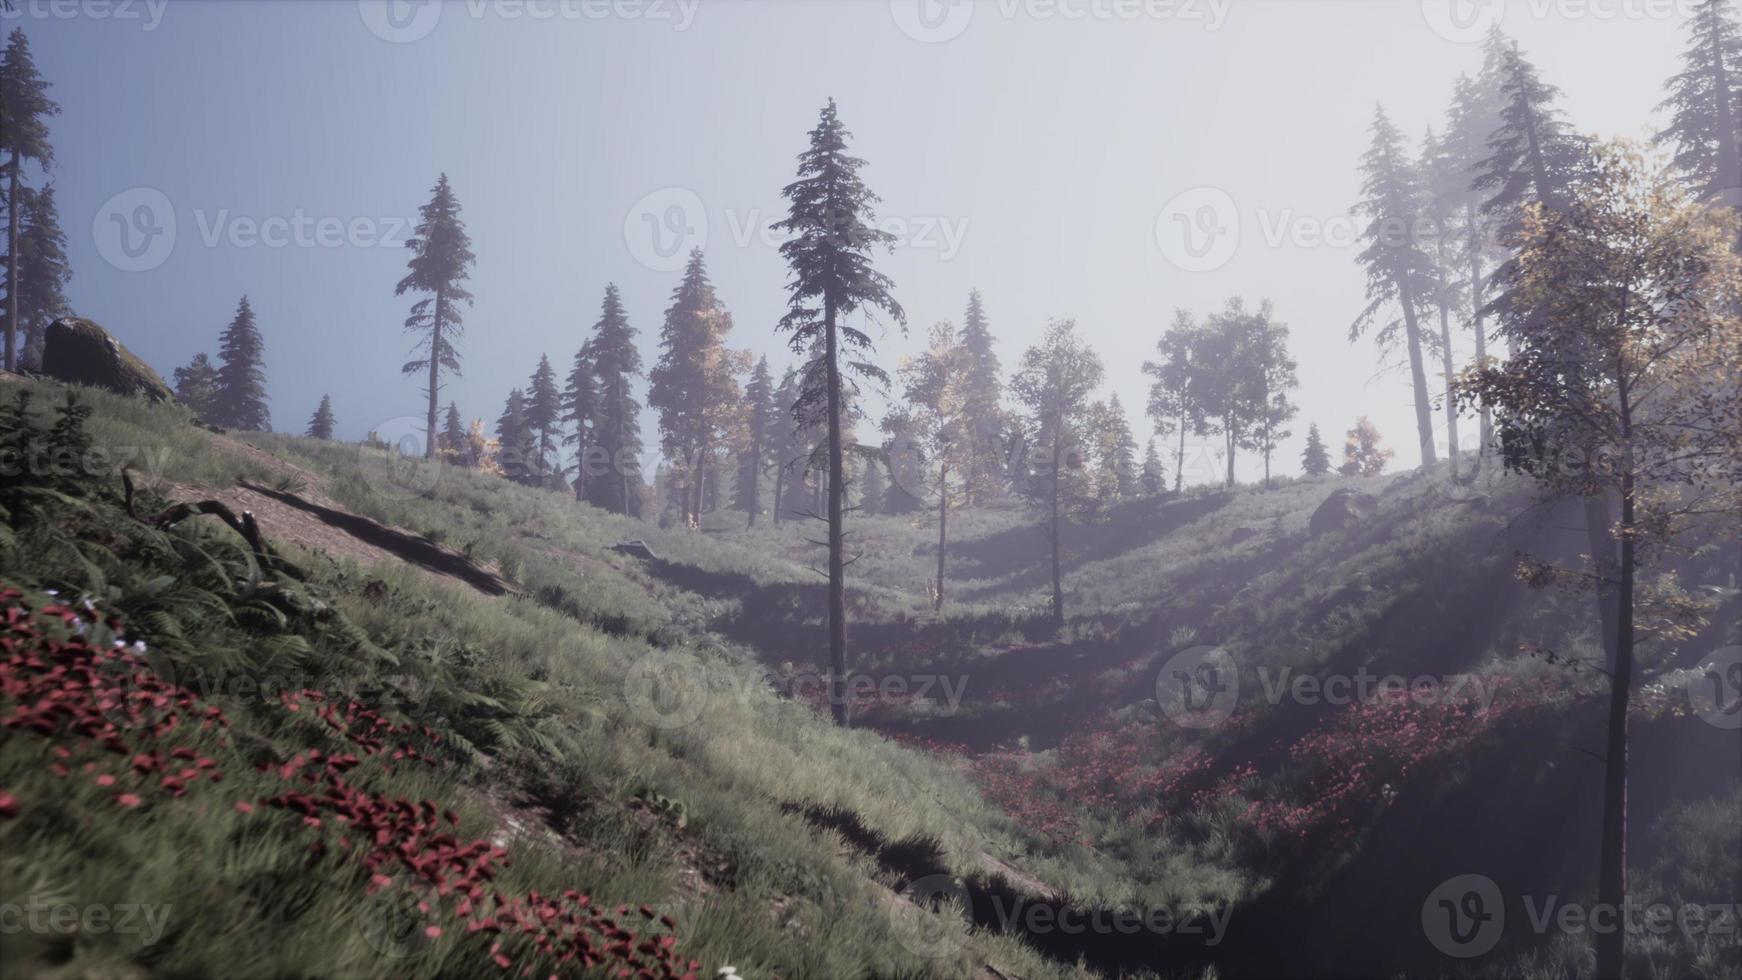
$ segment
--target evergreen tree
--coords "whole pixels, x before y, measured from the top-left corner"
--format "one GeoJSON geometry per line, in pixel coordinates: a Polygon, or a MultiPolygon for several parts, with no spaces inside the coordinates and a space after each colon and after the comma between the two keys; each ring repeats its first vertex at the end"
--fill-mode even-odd
{"type": "Polygon", "coordinates": [[[640,478],[641,429],[639,415],[641,407],[631,391],[632,382],[641,372],[641,358],[635,342],[636,332],[629,322],[616,285],[607,285],[594,335],[589,343],[591,364],[596,383],[597,410],[592,428],[599,463],[606,471],[601,478],[589,480],[588,498],[596,507],[638,517],[642,510],[642,486],[640,478]]]}
{"type": "Polygon", "coordinates": [[[529,434],[534,445],[534,452],[529,468],[533,477],[541,487],[548,482],[552,471],[551,458],[559,437],[563,412],[562,394],[557,385],[556,375],[547,356],[542,355],[528,386],[525,413],[529,434]]]}
{"type": "Polygon", "coordinates": [[[1328,448],[1321,435],[1317,424],[1313,423],[1309,427],[1306,444],[1302,456],[1303,471],[1307,476],[1317,478],[1328,474],[1331,469],[1331,461],[1328,448]]]}
{"type": "MultiPolygon", "coordinates": [[[[1670,94],[1658,108],[1672,111],[1671,124],[1655,137],[1659,143],[1675,145],[1674,163],[1692,189],[1703,197],[1713,198],[1742,189],[1742,32],[1732,0],[1700,0],[1688,24],[1689,45],[1683,56],[1684,68],[1665,85],[1670,94]]],[[[1731,205],[1742,207],[1742,200],[1731,205]]]]}
{"type": "Polygon", "coordinates": [[[537,448],[536,437],[527,419],[525,393],[517,387],[510,392],[502,414],[497,421],[495,430],[498,444],[496,462],[505,477],[515,482],[527,485],[537,485],[537,475],[532,464],[537,448]]]}
{"type": "Polygon", "coordinates": [[[334,434],[335,420],[329,396],[324,394],[315,412],[311,419],[306,434],[310,437],[322,440],[331,440],[334,434]]]}
{"type": "Polygon", "coordinates": [[[211,410],[213,423],[226,428],[248,431],[270,431],[270,416],[266,404],[263,361],[264,345],[247,297],[243,295],[233,320],[220,337],[219,364],[217,371],[217,387],[211,410]]]}
{"type": "Polygon", "coordinates": [[[1010,386],[1028,412],[1029,443],[1044,457],[1035,461],[1036,478],[1025,491],[1046,510],[1051,563],[1053,622],[1060,630],[1066,624],[1062,583],[1063,546],[1062,537],[1063,521],[1081,492],[1082,428],[1090,395],[1100,385],[1105,370],[1099,357],[1077,336],[1074,321],[1052,321],[1042,343],[1026,351],[1010,386]]]}
{"type": "Polygon", "coordinates": [[[1343,475],[1370,477],[1382,473],[1394,455],[1393,450],[1382,446],[1382,437],[1368,416],[1362,416],[1348,432],[1344,452],[1344,459],[1340,471],[1343,475]]]}
{"type": "Polygon", "coordinates": [[[195,413],[196,417],[204,421],[211,421],[219,385],[218,374],[205,353],[197,353],[186,367],[176,368],[174,372],[175,392],[178,399],[195,413]]]}
{"type": "MultiPolygon", "coordinates": [[[[1489,135],[1489,156],[1478,163],[1474,187],[1489,194],[1483,210],[1498,221],[1497,235],[1502,244],[1516,249],[1522,234],[1525,210],[1533,203],[1553,211],[1563,208],[1573,186],[1585,169],[1587,142],[1574,133],[1554,105],[1560,90],[1541,81],[1534,67],[1512,43],[1500,53],[1498,100],[1501,105],[1498,128],[1489,135]]],[[[1502,288],[1512,279],[1511,262],[1496,271],[1496,285],[1502,288]]],[[[1504,296],[1491,301],[1491,305],[1504,303],[1504,296]]]]}
{"type": "Polygon", "coordinates": [[[1008,422],[1003,406],[1003,385],[1000,361],[994,349],[996,343],[978,289],[970,293],[960,340],[971,359],[971,374],[965,394],[969,438],[968,503],[975,506],[999,494],[1008,484],[1002,445],[1008,422]]]}
{"type": "Polygon", "coordinates": [[[881,310],[902,325],[906,317],[890,293],[893,283],[870,264],[873,249],[892,244],[894,236],[875,225],[874,207],[878,200],[858,175],[865,162],[846,153],[848,134],[830,98],[810,136],[809,146],[800,156],[796,180],[782,191],[790,204],[789,215],[775,226],[793,235],[780,248],[793,273],[789,288],[789,310],[780,323],[797,352],[820,348],[821,371],[808,372],[798,407],[801,419],[820,422],[827,430],[828,499],[830,700],[837,724],[849,725],[847,694],[848,668],[845,579],[845,424],[848,413],[845,373],[855,373],[885,383],[888,375],[867,360],[875,352],[871,336],[844,321],[856,313],[881,310]]]}
{"type": "Polygon", "coordinates": [[[1196,375],[1194,359],[1201,346],[1201,329],[1187,310],[1176,310],[1174,324],[1158,342],[1157,348],[1163,360],[1143,364],[1143,370],[1153,378],[1147,409],[1157,432],[1163,436],[1178,433],[1175,473],[1175,493],[1183,489],[1184,461],[1187,431],[1201,428],[1202,408],[1194,399],[1193,379],[1196,375]]]}
{"type": "Polygon", "coordinates": [[[1157,441],[1152,437],[1148,443],[1141,475],[1142,490],[1145,495],[1153,497],[1162,495],[1166,490],[1166,479],[1163,461],[1157,448],[1157,441]]]}
{"type": "Polygon", "coordinates": [[[923,508],[922,489],[925,448],[911,411],[905,408],[898,408],[887,413],[880,426],[885,436],[882,449],[887,462],[886,473],[890,482],[883,499],[883,513],[890,516],[902,516],[916,513],[923,508]]]}
{"type": "Polygon", "coordinates": [[[566,442],[577,446],[573,486],[577,500],[587,501],[590,481],[597,474],[589,471],[597,467],[595,438],[598,409],[597,380],[594,373],[591,341],[583,343],[574,357],[563,396],[564,419],[571,427],[566,442]]]}
{"type": "Polygon", "coordinates": [[[682,280],[674,292],[661,329],[661,356],[649,374],[648,406],[658,409],[662,451],[686,469],[685,524],[699,525],[708,483],[707,472],[712,458],[723,445],[741,395],[735,375],[739,358],[727,350],[725,342],[732,328],[731,316],[719,301],[707,274],[702,251],[692,250],[682,280]]]}
{"type": "Polygon", "coordinates": [[[1468,176],[1459,166],[1445,140],[1435,134],[1431,126],[1424,135],[1419,171],[1423,180],[1422,213],[1426,223],[1424,251],[1432,260],[1430,305],[1437,313],[1439,331],[1436,345],[1438,349],[1443,384],[1442,397],[1449,465],[1452,478],[1457,480],[1460,470],[1460,446],[1457,403],[1454,392],[1457,370],[1451,325],[1454,315],[1461,316],[1460,291],[1455,288],[1458,273],[1452,228],[1460,198],[1468,193],[1468,176]]]}
{"type": "Polygon", "coordinates": [[[22,323],[24,290],[22,286],[21,214],[24,198],[21,182],[24,161],[32,161],[45,171],[53,164],[53,152],[48,137],[46,118],[59,114],[61,108],[46,95],[50,86],[37,72],[24,30],[13,29],[4,55],[0,57],[0,153],[6,154],[6,198],[8,210],[6,281],[7,304],[4,347],[4,368],[17,370],[17,344],[22,323]]]}
{"type": "MultiPolygon", "coordinates": [[[[1499,82],[1496,68],[1479,81],[1463,76],[1458,80],[1443,134],[1429,172],[1429,186],[1438,210],[1447,216],[1448,226],[1442,234],[1452,241],[1448,253],[1436,253],[1442,287],[1460,295],[1446,297],[1441,304],[1454,306],[1473,336],[1476,366],[1488,365],[1486,310],[1489,272],[1502,253],[1482,209],[1487,196],[1472,186],[1479,164],[1488,156],[1487,138],[1500,124],[1499,82]]],[[[1478,464],[1492,443],[1492,413],[1484,407],[1479,413],[1478,464]]]]}
{"type": "Polygon", "coordinates": [[[1101,433],[1100,463],[1108,478],[1112,495],[1120,499],[1127,499],[1138,495],[1140,485],[1136,459],[1137,448],[1126,413],[1118,397],[1115,393],[1106,405],[1105,426],[1101,433]]]}
{"type": "Polygon", "coordinates": [[[468,432],[456,403],[450,402],[447,410],[441,437],[441,446],[443,458],[450,464],[469,467],[476,465],[476,460],[471,457],[468,432]]]}
{"type": "Polygon", "coordinates": [[[768,469],[768,460],[776,443],[775,437],[780,413],[768,361],[765,356],[759,359],[744,390],[745,400],[749,408],[747,435],[747,444],[740,460],[734,506],[747,514],[747,526],[754,527],[763,505],[761,490],[763,478],[768,469]]]}
{"type": "Polygon", "coordinates": [[[1395,307],[1402,317],[1381,323],[1375,337],[1382,349],[1394,348],[1402,331],[1413,390],[1421,460],[1424,467],[1437,462],[1430,394],[1428,390],[1419,315],[1437,291],[1433,260],[1416,237],[1423,218],[1424,196],[1421,175],[1405,151],[1403,137],[1381,108],[1377,108],[1371,128],[1372,144],[1362,159],[1364,200],[1356,207],[1368,220],[1362,236],[1368,244],[1358,258],[1367,271],[1369,304],[1351,326],[1351,342],[1360,338],[1382,311],[1395,307]]]}
{"type": "Polygon", "coordinates": [[[59,226],[53,184],[37,192],[22,186],[21,218],[18,307],[23,340],[19,363],[26,371],[40,368],[46,326],[55,319],[69,314],[70,308],[64,290],[72,275],[65,252],[66,239],[59,226]]]}
{"type": "Polygon", "coordinates": [[[395,296],[411,292],[429,294],[415,302],[405,323],[406,330],[422,336],[413,353],[420,355],[402,365],[402,374],[411,375],[427,372],[427,400],[426,457],[433,458],[436,450],[438,406],[442,371],[459,374],[459,360],[453,341],[463,330],[462,304],[471,305],[473,296],[464,286],[475,258],[460,213],[460,206],[444,173],[439,176],[430,201],[420,209],[420,222],[407,244],[414,254],[408,263],[408,274],[397,284],[395,296]]]}
{"type": "Polygon", "coordinates": [[[868,515],[882,514],[888,485],[886,461],[874,456],[864,460],[865,471],[862,483],[859,510],[868,515]]]}
{"type": "Polygon", "coordinates": [[[807,428],[799,425],[796,419],[796,407],[801,388],[800,376],[796,368],[788,368],[775,397],[778,412],[775,418],[774,447],[775,480],[772,513],[774,522],[778,524],[788,516],[803,514],[805,509],[804,488],[813,450],[807,428]]]}

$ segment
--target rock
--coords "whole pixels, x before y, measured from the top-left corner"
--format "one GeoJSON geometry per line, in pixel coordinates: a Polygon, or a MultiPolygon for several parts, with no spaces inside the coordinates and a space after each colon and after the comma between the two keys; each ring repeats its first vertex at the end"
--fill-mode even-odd
{"type": "Polygon", "coordinates": [[[611,550],[618,553],[650,561],[657,561],[658,557],[644,540],[637,539],[631,541],[621,542],[612,546],[611,550]]]}
{"type": "Polygon", "coordinates": [[[1310,531],[1315,535],[1356,526],[1369,520],[1376,514],[1378,507],[1377,498],[1365,492],[1350,488],[1343,488],[1332,493],[1315,511],[1310,520],[1310,531]]]}
{"type": "Polygon", "coordinates": [[[127,350],[100,326],[87,319],[68,317],[55,320],[47,327],[42,362],[42,373],[61,381],[101,388],[124,395],[139,396],[155,402],[174,401],[173,391],[151,367],[127,350]]]}

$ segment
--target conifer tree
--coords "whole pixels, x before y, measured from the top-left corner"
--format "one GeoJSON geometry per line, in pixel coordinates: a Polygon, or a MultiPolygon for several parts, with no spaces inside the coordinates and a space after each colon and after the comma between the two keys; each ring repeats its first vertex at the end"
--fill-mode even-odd
{"type": "Polygon", "coordinates": [[[968,504],[979,505],[1002,492],[1009,484],[1001,445],[1009,422],[1003,407],[1003,385],[1000,361],[994,348],[996,344],[980,293],[977,289],[970,292],[960,339],[972,362],[971,375],[965,395],[969,437],[968,504]]]}
{"type": "Polygon", "coordinates": [[[891,295],[892,281],[871,266],[872,250],[891,245],[895,237],[877,226],[873,209],[878,200],[858,175],[865,162],[846,153],[849,134],[839,119],[834,99],[829,100],[810,135],[809,147],[800,155],[797,178],[782,191],[790,204],[789,215],[775,226],[793,235],[780,248],[793,273],[789,286],[789,310],[780,323],[797,352],[819,349],[821,371],[809,372],[799,402],[800,419],[819,422],[826,428],[827,448],[830,698],[835,721],[844,727],[850,723],[847,698],[848,666],[845,578],[845,425],[848,417],[846,375],[857,374],[886,384],[887,375],[867,359],[875,353],[871,335],[845,321],[854,314],[881,310],[898,324],[905,324],[905,314],[891,295]]]}
{"type": "Polygon", "coordinates": [[[1328,448],[1321,435],[1318,425],[1314,423],[1309,426],[1306,444],[1302,454],[1302,463],[1303,471],[1307,476],[1315,478],[1322,477],[1331,471],[1331,461],[1328,448]]]}
{"type": "Polygon", "coordinates": [[[329,395],[323,395],[317,409],[311,418],[306,433],[309,437],[322,440],[331,440],[334,434],[335,420],[329,395]]]}
{"type": "Polygon", "coordinates": [[[47,323],[71,312],[64,290],[72,275],[65,251],[66,239],[60,228],[53,184],[38,191],[21,186],[21,220],[18,304],[23,346],[18,364],[26,369],[36,370],[40,365],[47,323]]]}
{"type": "Polygon", "coordinates": [[[531,464],[536,450],[536,437],[527,421],[525,393],[517,387],[510,392],[502,414],[497,421],[495,430],[498,444],[496,462],[505,477],[518,483],[535,485],[536,476],[531,464]]]}
{"type": "Polygon", "coordinates": [[[462,304],[470,306],[473,296],[464,286],[475,258],[460,213],[460,206],[444,172],[439,176],[430,201],[420,209],[420,222],[406,245],[414,252],[408,263],[408,274],[397,284],[395,296],[411,292],[428,294],[414,303],[404,325],[407,331],[422,336],[413,353],[420,355],[402,365],[402,374],[410,375],[427,372],[426,392],[427,398],[426,457],[433,458],[436,450],[438,409],[442,371],[458,375],[460,368],[454,340],[463,330],[462,304]]]}
{"type": "Polygon", "coordinates": [[[1438,328],[1437,344],[1428,345],[1438,348],[1443,386],[1441,390],[1450,474],[1455,481],[1459,477],[1461,452],[1457,403],[1454,388],[1458,370],[1451,325],[1454,315],[1461,315],[1460,294],[1455,285],[1458,273],[1451,230],[1460,198],[1468,193],[1468,177],[1455,160],[1447,143],[1429,127],[1424,137],[1419,168],[1423,180],[1422,211],[1425,222],[1423,249],[1432,261],[1431,277],[1432,291],[1428,305],[1437,312],[1438,328]]]}
{"type": "MultiPolygon", "coordinates": [[[[1429,172],[1430,189],[1449,224],[1442,233],[1451,240],[1450,261],[1458,267],[1454,273],[1441,258],[1442,286],[1459,295],[1448,297],[1468,326],[1474,341],[1474,359],[1478,369],[1488,364],[1486,312],[1488,276],[1502,253],[1483,210],[1487,195],[1471,186],[1479,165],[1488,155],[1487,138],[1499,125],[1499,82],[1496,67],[1477,81],[1463,75],[1457,81],[1443,136],[1429,172]]],[[[1484,406],[1479,413],[1477,466],[1492,444],[1492,413],[1484,406]]],[[[1499,65],[1497,49],[1494,64],[1499,65]]]]}
{"type": "Polygon", "coordinates": [[[588,500],[603,509],[638,517],[642,510],[640,405],[630,387],[641,372],[641,358],[635,342],[636,330],[630,325],[616,285],[607,285],[594,335],[589,343],[591,364],[596,384],[597,409],[592,429],[599,462],[606,472],[599,478],[589,480],[588,500]]]}
{"type": "MultiPolygon", "coordinates": [[[[1560,90],[1541,81],[1534,66],[1525,59],[1515,43],[1501,51],[1498,72],[1499,127],[1489,135],[1489,156],[1478,163],[1473,187],[1490,195],[1483,209],[1498,221],[1496,232],[1502,244],[1516,249],[1522,232],[1526,208],[1533,203],[1552,211],[1564,208],[1572,188],[1585,169],[1588,143],[1571,130],[1555,105],[1560,90]]],[[[1509,262],[1496,272],[1496,286],[1503,289],[1510,281],[1514,264],[1509,262]]],[[[1491,300],[1490,307],[1503,308],[1504,296],[1491,300]]]]}
{"type": "Polygon", "coordinates": [[[775,473],[772,518],[778,525],[788,516],[802,513],[806,473],[813,454],[804,429],[798,424],[795,413],[801,384],[797,368],[788,368],[775,395],[777,410],[773,440],[775,473]]]}
{"type": "Polygon", "coordinates": [[[1028,495],[1046,510],[1050,551],[1053,623],[1060,630],[1066,624],[1062,583],[1063,547],[1062,534],[1063,522],[1080,492],[1083,427],[1089,397],[1102,381],[1104,369],[1100,358],[1078,337],[1073,320],[1051,322],[1044,341],[1026,351],[1011,384],[1012,391],[1028,411],[1029,444],[1036,448],[1035,479],[1027,488],[1028,495]]]}
{"type": "Polygon", "coordinates": [[[1424,467],[1437,463],[1433,418],[1426,375],[1422,330],[1418,318],[1437,290],[1433,261],[1416,237],[1423,215],[1424,194],[1420,172],[1406,154],[1403,137],[1381,108],[1376,109],[1371,127],[1372,143],[1363,158],[1363,200],[1356,209],[1368,219],[1362,235],[1367,244],[1358,259],[1367,271],[1369,304],[1355,320],[1349,333],[1352,343],[1367,332],[1380,312],[1395,308],[1401,318],[1383,320],[1375,333],[1381,349],[1394,348],[1402,334],[1413,391],[1421,460],[1424,467]]]}
{"type": "Polygon", "coordinates": [[[444,459],[451,464],[470,467],[476,465],[476,461],[471,458],[468,431],[456,404],[451,402],[447,409],[441,437],[441,446],[444,459]]]}
{"type": "Polygon", "coordinates": [[[858,509],[869,516],[882,514],[888,485],[886,461],[874,456],[864,460],[865,471],[862,482],[861,495],[858,509]]]}
{"type": "MultiPolygon", "coordinates": [[[[1672,111],[1671,124],[1656,136],[1656,141],[1675,146],[1674,163],[1691,188],[1704,198],[1713,198],[1742,189],[1742,27],[1732,0],[1699,0],[1687,25],[1689,44],[1683,56],[1683,69],[1665,84],[1669,94],[1659,108],[1672,111]]],[[[1733,207],[1742,208],[1742,198],[1731,202],[1733,207]]]]}
{"type": "Polygon", "coordinates": [[[543,486],[548,482],[551,472],[551,456],[558,442],[563,412],[562,395],[558,388],[555,372],[547,356],[542,355],[529,383],[525,407],[526,424],[534,449],[529,468],[537,485],[543,486]]]}
{"type": "Polygon", "coordinates": [[[598,467],[595,436],[598,411],[597,379],[594,374],[591,340],[582,343],[573,360],[563,395],[564,419],[571,428],[564,442],[577,446],[574,487],[577,500],[587,501],[591,479],[598,474],[590,471],[598,467]]]}
{"type": "Polygon", "coordinates": [[[1117,395],[1113,393],[1105,408],[1105,427],[1100,434],[1099,461],[1107,477],[1112,496],[1119,499],[1127,499],[1137,495],[1139,488],[1137,449],[1127,416],[1117,395]]]}
{"type": "Polygon", "coordinates": [[[648,405],[658,410],[662,451],[687,470],[684,519],[691,526],[699,525],[708,483],[707,473],[712,458],[723,445],[741,395],[735,374],[740,359],[724,346],[732,327],[731,317],[717,297],[706,270],[702,251],[692,250],[680,284],[675,289],[661,329],[661,357],[649,373],[648,405]]]}
{"type": "Polygon", "coordinates": [[[1145,495],[1153,497],[1162,495],[1166,490],[1166,476],[1163,462],[1155,439],[1151,438],[1148,443],[1141,475],[1142,490],[1145,495]]]}
{"type": "Polygon", "coordinates": [[[45,171],[53,164],[53,151],[48,138],[47,118],[59,114],[61,108],[46,95],[50,86],[37,72],[24,30],[13,29],[4,55],[0,57],[0,153],[5,154],[8,237],[6,248],[6,288],[7,302],[4,347],[4,368],[17,370],[17,345],[22,324],[21,208],[24,203],[22,176],[24,162],[32,161],[45,171]]]}
{"type": "Polygon", "coordinates": [[[204,421],[211,421],[219,384],[217,370],[211,364],[206,353],[197,353],[186,367],[176,368],[174,372],[175,392],[178,399],[195,413],[196,417],[204,421]]]}
{"type": "Polygon", "coordinates": [[[212,423],[223,427],[245,431],[270,431],[270,420],[264,383],[263,342],[247,297],[243,295],[233,320],[221,336],[217,374],[217,388],[212,405],[212,423]]]}
{"type": "Polygon", "coordinates": [[[765,356],[759,359],[744,390],[745,401],[748,405],[747,442],[740,461],[734,506],[747,514],[747,526],[754,527],[763,505],[761,489],[781,415],[768,361],[765,356]]]}

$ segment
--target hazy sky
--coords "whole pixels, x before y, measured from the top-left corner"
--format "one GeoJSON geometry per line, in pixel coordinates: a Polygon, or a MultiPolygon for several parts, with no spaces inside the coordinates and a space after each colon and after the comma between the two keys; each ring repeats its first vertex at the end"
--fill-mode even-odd
{"type": "Polygon", "coordinates": [[[1456,75],[1477,69],[1481,29],[1496,16],[1556,86],[1576,126],[1603,135],[1642,135],[1661,121],[1654,108],[1681,52],[1686,0],[1215,0],[988,0],[984,3],[870,0],[542,0],[434,3],[23,0],[5,22],[23,26],[65,112],[52,122],[58,198],[75,272],[71,301],[165,373],[214,345],[242,293],[249,294],[266,339],[274,426],[300,432],[323,392],[331,394],[344,438],[421,424],[419,383],[397,373],[412,340],[400,329],[409,300],[392,295],[405,266],[407,226],[444,170],[460,197],[476,253],[462,375],[443,397],[490,421],[546,351],[562,371],[594,321],[605,283],[618,282],[650,365],[683,248],[703,245],[719,295],[736,319],[736,344],[791,361],[771,329],[783,311],[786,270],[763,226],[782,215],[780,194],[822,102],[833,95],[903,247],[883,260],[913,329],[884,336],[883,361],[892,367],[938,319],[959,319],[970,287],[982,290],[1008,368],[1054,317],[1072,317],[1099,350],[1143,440],[1144,362],[1177,306],[1206,312],[1235,294],[1273,301],[1301,362],[1300,416],[1280,470],[1293,473],[1307,422],[1317,420],[1335,446],[1355,415],[1372,414],[1406,466],[1416,461],[1408,387],[1367,342],[1350,345],[1347,326],[1365,303],[1349,215],[1375,101],[1413,135],[1440,122],[1456,75]]]}

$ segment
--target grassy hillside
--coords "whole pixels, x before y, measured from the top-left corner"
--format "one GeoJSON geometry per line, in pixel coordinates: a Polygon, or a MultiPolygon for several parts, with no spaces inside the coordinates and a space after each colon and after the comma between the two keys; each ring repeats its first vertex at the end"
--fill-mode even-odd
{"type": "MultiPolygon", "coordinates": [[[[1576,750],[1596,742],[1600,653],[1580,597],[1530,591],[1511,575],[1515,554],[1577,555],[1578,524],[1494,473],[1467,487],[1419,474],[1133,501],[1069,532],[1067,629],[1046,624],[1044,545],[1029,513],[1010,505],[953,516],[948,603],[932,611],[935,533],[922,518],[856,521],[852,603],[862,728],[841,732],[819,710],[824,608],[813,529],[716,513],[705,530],[664,530],[476,473],[298,437],[217,435],[190,425],[181,410],[81,391],[102,461],[10,482],[0,575],[11,617],[0,751],[0,903],[157,908],[160,930],[40,929],[4,936],[8,962],[40,975],[471,976],[500,967],[710,975],[730,964],[745,978],[1276,974],[1311,971],[1556,975],[1583,956],[1580,939],[1512,932],[1492,955],[1469,964],[1440,955],[1422,934],[1421,903],[1441,880],[1477,871],[1524,895],[1591,891],[1600,769],[1576,750]],[[1372,674],[1431,679],[1439,698],[1303,698],[1293,682],[1372,674]],[[1236,677],[1235,696],[1205,714],[1177,712],[1166,679],[1212,655],[1236,677]],[[1349,530],[1313,535],[1308,520],[1332,488],[1373,493],[1377,513],[1349,530]],[[212,500],[255,513],[270,545],[260,552],[215,516],[158,521],[174,502],[212,500]],[[1130,913],[1153,924],[1063,929],[1060,915],[1105,923],[1130,913]],[[81,710],[24,717],[52,693],[81,710]],[[611,551],[629,538],[648,541],[654,561],[611,551]],[[133,459],[131,502],[113,463],[133,459]]],[[[1684,672],[1735,628],[1734,543],[1699,549],[1657,590],[1666,608],[1702,608],[1714,626],[1650,648],[1635,763],[1638,867],[1649,895],[1704,902],[1735,893],[1736,739],[1685,711],[1684,672]]],[[[1737,976],[1734,936],[1635,944],[1640,963],[1664,975],[1737,976]]],[[[34,388],[44,428],[60,392],[34,388]]]]}

